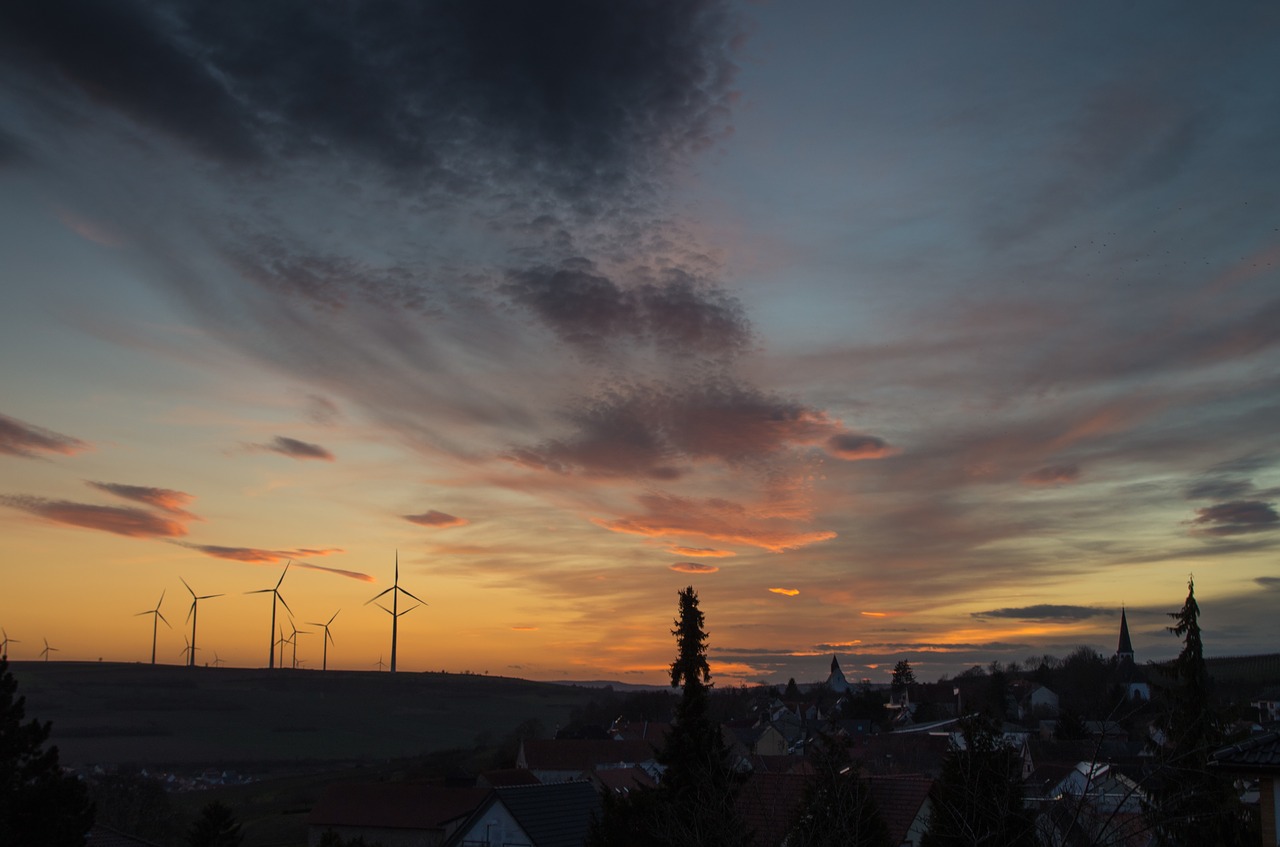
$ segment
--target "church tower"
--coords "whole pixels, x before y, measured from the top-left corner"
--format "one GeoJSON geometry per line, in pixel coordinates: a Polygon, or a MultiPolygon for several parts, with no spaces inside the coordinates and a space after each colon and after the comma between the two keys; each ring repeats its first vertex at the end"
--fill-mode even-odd
{"type": "Polygon", "coordinates": [[[1134,658],[1134,652],[1130,637],[1125,609],[1122,606],[1122,614],[1118,646],[1116,653],[1116,658],[1121,662],[1127,661],[1132,662],[1134,658]]]}
{"type": "Polygon", "coordinates": [[[833,655],[830,674],[827,680],[826,685],[833,691],[840,693],[851,691],[852,687],[848,682],[839,666],[837,658],[833,655]]]}

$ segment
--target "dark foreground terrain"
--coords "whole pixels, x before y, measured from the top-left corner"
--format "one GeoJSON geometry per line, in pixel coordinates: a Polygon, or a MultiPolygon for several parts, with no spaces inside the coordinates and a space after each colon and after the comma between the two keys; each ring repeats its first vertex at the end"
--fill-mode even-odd
{"type": "Polygon", "coordinates": [[[14,662],[10,666],[27,701],[26,717],[53,722],[51,741],[59,746],[63,765],[142,765],[151,768],[231,767],[251,771],[303,763],[376,761],[476,746],[496,741],[526,720],[537,720],[549,732],[568,722],[570,710],[590,700],[594,690],[501,677],[431,673],[243,669],[108,663],[14,662]]]}

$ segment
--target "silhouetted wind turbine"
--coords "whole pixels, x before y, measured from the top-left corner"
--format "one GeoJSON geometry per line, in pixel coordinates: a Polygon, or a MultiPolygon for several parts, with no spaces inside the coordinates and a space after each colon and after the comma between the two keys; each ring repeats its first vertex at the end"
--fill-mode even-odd
{"type": "Polygon", "coordinates": [[[279,637],[273,646],[279,646],[279,666],[283,669],[283,652],[284,648],[290,641],[283,636],[283,627],[280,625],[279,632],[279,637]]]}
{"type": "Polygon", "coordinates": [[[198,600],[215,598],[223,595],[217,594],[197,596],[188,584],[180,576],[180,579],[191,595],[193,599],[187,616],[192,625],[191,637],[188,646],[190,652],[188,666],[195,667],[196,635],[196,628],[198,612],[198,600]]]}
{"type": "Polygon", "coordinates": [[[188,656],[188,667],[194,667],[195,653],[197,648],[195,648],[190,640],[184,634],[184,648],[180,651],[180,655],[188,656]]]}
{"type": "Polygon", "coordinates": [[[333,641],[329,628],[334,619],[340,611],[340,609],[329,619],[328,623],[308,622],[308,624],[322,627],[324,634],[322,642],[323,647],[322,670],[327,670],[327,644],[333,641]]]}
{"type": "Polygon", "coordinates": [[[218,654],[215,650],[215,658],[213,663],[214,667],[219,667],[223,662],[218,655],[218,654]]]}
{"type": "Polygon", "coordinates": [[[292,632],[290,642],[292,645],[292,666],[295,670],[298,666],[297,651],[297,636],[300,634],[310,634],[310,631],[298,630],[291,619],[291,628],[292,632]]]}
{"type": "Polygon", "coordinates": [[[380,670],[378,671],[382,671],[386,666],[382,659],[381,654],[375,666],[380,670]]]}
{"type": "Polygon", "coordinates": [[[403,612],[398,611],[398,596],[402,593],[415,600],[421,605],[427,605],[426,603],[405,589],[398,587],[398,551],[396,552],[395,579],[392,587],[386,589],[367,601],[365,605],[373,603],[387,593],[391,593],[393,597],[393,605],[391,609],[387,609],[379,603],[377,606],[392,616],[392,640],[389,670],[394,673],[397,668],[397,652],[398,618],[417,607],[411,607],[403,612]]]}
{"type": "Polygon", "coordinates": [[[281,585],[291,563],[290,559],[275,586],[271,588],[252,591],[247,593],[273,593],[273,599],[271,625],[269,633],[269,668],[275,668],[275,644],[274,640],[276,631],[276,602],[283,604],[291,616],[292,613],[279,591],[281,585]]]}
{"type": "Polygon", "coordinates": [[[46,663],[49,659],[49,652],[59,652],[59,648],[51,647],[48,642],[46,637],[44,641],[45,648],[41,653],[46,663]]]}
{"type": "Polygon", "coordinates": [[[4,657],[7,658],[7,651],[9,643],[21,643],[20,640],[8,637],[7,632],[0,628],[0,633],[3,633],[3,638],[0,642],[0,657],[4,657]]]}
{"type": "Polygon", "coordinates": [[[159,610],[161,606],[165,592],[162,589],[162,593],[155,609],[136,613],[135,616],[149,615],[153,615],[153,641],[151,659],[152,666],[156,663],[156,639],[159,621],[164,621],[167,627],[172,627],[159,610]]]}

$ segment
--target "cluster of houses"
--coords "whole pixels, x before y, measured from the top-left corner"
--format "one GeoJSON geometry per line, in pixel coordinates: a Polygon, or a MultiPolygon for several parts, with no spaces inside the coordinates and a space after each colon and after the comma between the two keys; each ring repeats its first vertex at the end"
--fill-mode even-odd
{"type": "MultiPolygon", "coordinates": [[[[327,833],[391,847],[576,847],[583,844],[607,794],[623,794],[660,784],[663,769],[658,760],[667,724],[618,722],[597,737],[523,741],[513,768],[488,772],[465,784],[389,783],[332,786],[316,801],[309,818],[309,844],[316,847],[327,833]]],[[[862,775],[895,846],[920,845],[929,820],[934,788],[948,751],[965,743],[957,725],[966,710],[964,684],[913,685],[891,693],[886,723],[846,716],[860,689],[846,680],[834,656],[829,679],[807,696],[770,695],[753,706],[751,717],[723,724],[722,735],[741,779],[736,803],[758,847],[781,847],[815,768],[806,752],[820,735],[839,738],[862,775]]],[[[1113,721],[1085,721],[1083,736],[1066,742],[1054,736],[1059,696],[1044,686],[1017,679],[1008,689],[1007,713],[1022,720],[1003,727],[1003,743],[1017,754],[1027,807],[1034,813],[1041,843],[1058,845],[1102,843],[1138,847],[1154,842],[1141,810],[1144,798],[1141,782],[1149,747],[1113,721]]],[[[1280,835],[1275,809],[1280,803],[1280,737],[1274,730],[1217,753],[1214,765],[1246,786],[1246,799],[1259,805],[1263,845],[1278,847],[1280,835]]],[[[1135,666],[1123,616],[1117,671],[1127,699],[1148,700],[1151,693],[1135,666]]]]}

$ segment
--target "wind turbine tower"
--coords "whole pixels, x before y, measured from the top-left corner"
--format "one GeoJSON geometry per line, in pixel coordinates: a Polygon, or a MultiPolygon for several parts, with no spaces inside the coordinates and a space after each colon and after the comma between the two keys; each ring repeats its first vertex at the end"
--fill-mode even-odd
{"type": "Polygon", "coordinates": [[[138,613],[134,616],[153,615],[153,640],[151,656],[151,664],[156,665],[156,646],[158,626],[158,621],[164,621],[167,627],[171,628],[170,624],[164,617],[160,611],[161,606],[165,592],[162,589],[162,593],[156,607],[152,610],[147,610],[138,613]]]}
{"type": "Polygon", "coordinates": [[[388,609],[380,604],[375,604],[392,617],[392,638],[389,670],[393,673],[397,671],[397,652],[398,618],[418,607],[416,605],[402,612],[398,610],[398,595],[403,594],[417,601],[419,605],[427,605],[424,601],[398,585],[398,551],[396,552],[395,579],[392,587],[386,589],[366,602],[365,605],[373,603],[386,594],[390,593],[393,598],[392,608],[388,609]]]}
{"type": "Polygon", "coordinates": [[[196,637],[197,626],[198,604],[200,600],[224,596],[220,594],[206,595],[197,596],[188,584],[180,576],[180,579],[191,595],[193,599],[187,616],[191,623],[191,634],[188,646],[189,650],[188,667],[195,667],[196,637]]]}
{"type": "Polygon", "coordinates": [[[279,589],[291,563],[290,559],[275,586],[271,588],[252,591],[247,593],[273,593],[273,600],[271,622],[271,627],[269,633],[269,668],[275,668],[276,607],[277,601],[285,607],[291,616],[291,610],[280,593],[279,589]]]}
{"type": "Polygon", "coordinates": [[[327,670],[327,644],[333,642],[329,627],[340,611],[340,608],[329,620],[327,623],[311,622],[307,622],[311,625],[322,627],[323,631],[322,646],[323,644],[322,661],[322,671],[327,670]]]}

